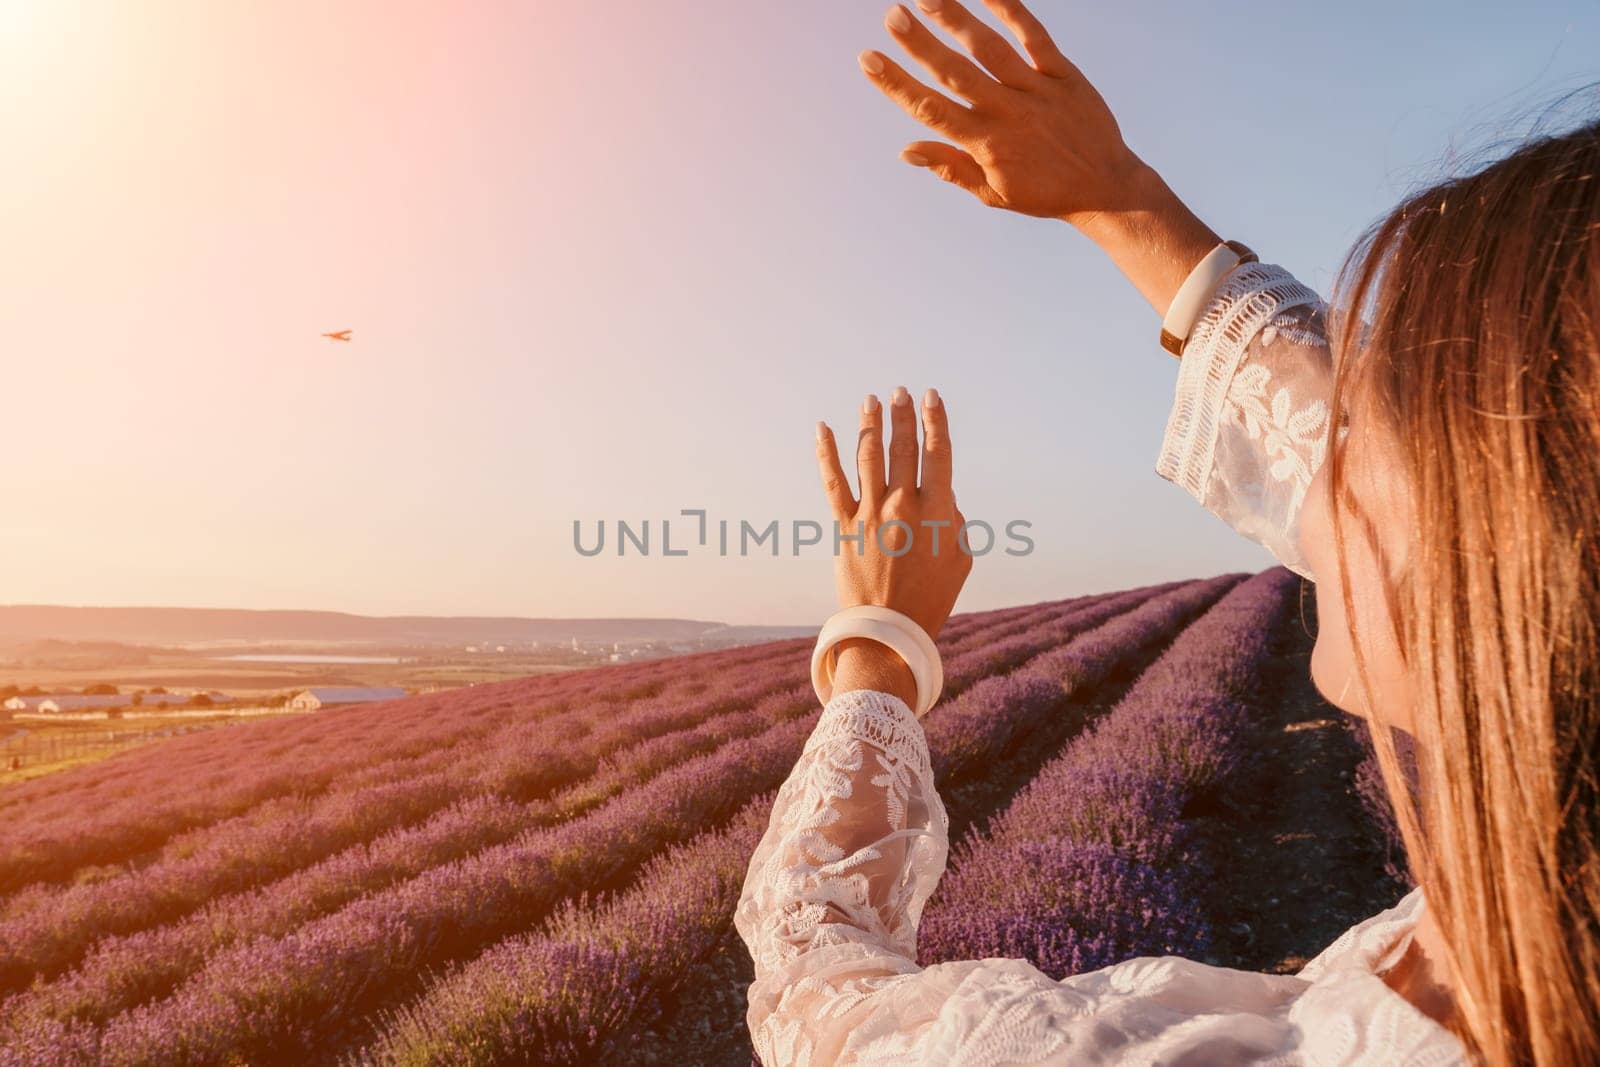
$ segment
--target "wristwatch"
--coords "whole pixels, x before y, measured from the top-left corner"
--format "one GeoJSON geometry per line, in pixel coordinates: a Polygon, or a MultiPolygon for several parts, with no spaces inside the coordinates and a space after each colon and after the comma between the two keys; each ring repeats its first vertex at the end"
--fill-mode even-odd
{"type": "Polygon", "coordinates": [[[1163,348],[1181,358],[1193,325],[1212,297],[1223,278],[1239,264],[1259,261],[1257,254],[1240,242],[1229,240],[1219,244],[1193,268],[1175,295],[1163,320],[1160,341],[1163,348]]]}

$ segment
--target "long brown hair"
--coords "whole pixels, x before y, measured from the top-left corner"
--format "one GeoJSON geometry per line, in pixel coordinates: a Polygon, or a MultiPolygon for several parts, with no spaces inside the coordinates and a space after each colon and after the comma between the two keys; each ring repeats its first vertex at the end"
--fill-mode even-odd
{"type": "MultiPolygon", "coordinates": [[[[1530,137],[1503,159],[1408,197],[1362,236],[1345,260],[1336,284],[1334,412],[1351,389],[1395,444],[1394,462],[1412,494],[1408,566],[1389,582],[1389,615],[1413,691],[1418,789],[1407,788],[1389,729],[1373,729],[1373,743],[1413,870],[1446,943],[1446,975],[1456,1008],[1447,1023],[1474,1055],[1491,1064],[1600,1064],[1600,600],[1600,219],[1600,120],[1568,132],[1530,137]]],[[[1348,582],[1342,592],[1361,687],[1374,707],[1348,582]]],[[[1331,499],[1343,500],[1342,448],[1329,446],[1331,499]]],[[[1346,554],[1339,506],[1331,511],[1342,571],[1346,554]]]]}

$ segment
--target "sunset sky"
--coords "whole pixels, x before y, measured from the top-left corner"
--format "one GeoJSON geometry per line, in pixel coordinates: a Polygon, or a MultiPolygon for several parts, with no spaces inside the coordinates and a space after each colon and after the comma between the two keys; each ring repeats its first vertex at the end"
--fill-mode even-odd
{"type": "MultiPolygon", "coordinates": [[[[862,394],[937,385],[951,410],[959,500],[968,518],[1031,521],[1034,553],[978,559],[957,611],[1267,566],[1274,560],[1153,472],[1178,366],[1158,345],[1156,314],[1097,250],[1068,226],[994,210],[896,157],[925,131],[870,85],[855,60],[869,46],[910,63],[881,24],[887,2],[474,3],[1,1],[0,341],[5,377],[0,603],[320,608],[377,614],[668,615],[751,623],[816,624],[834,607],[828,553],[789,554],[788,523],[827,518],[811,448],[819,417],[850,439],[862,394]],[[579,557],[572,522],[659,521],[698,506],[717,519],[783,524],[781,556],[579,557]],[[349,345],[318,336],[350,327],[349,345]]],[[[1344,250],[1374,216],[1464,154],[1522,130],[1543,103],[1600,75],[1600,4],[1112,3],[1038,0],[1033,9],[1111,104],[1129,141],[1210,224],[1325,291],[1344,250]]]]}

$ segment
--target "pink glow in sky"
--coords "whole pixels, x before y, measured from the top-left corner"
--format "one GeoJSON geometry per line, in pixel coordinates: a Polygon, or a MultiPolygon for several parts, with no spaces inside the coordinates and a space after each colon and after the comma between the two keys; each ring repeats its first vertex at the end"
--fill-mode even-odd
{"type": "MultiPolygon", "coordinates": [[[[887,4],[406,3],[1,1],[0,338],[5,384],[0,602],[326,608],[383,614],[682,615],[735,622],[814,623],[832,607],[828,558],[582,559],[571,548],[571,520],[660,518],[694,506],[734,520],[825,518],[810,442],[818,417],[849,433],[863,393],[939,386],[952,411],[958,490],[967,515],[1034,522],[1034,555],[978,562],[958,611],[1272,564],[1153,471],[1177,365],[1155,344],[1155,317],[1128,285],[1070,228],[993,211],[895,158],[922,130],[863,81],[855,53],[896,47],[879,23],[887,4]],[[348,345],[319,336],[350,327],[348,345]]],[[[1126,136],[1213,223],[1321,286],[1349,240],[1460,132],[1530,86],[1564,85],[1599,36],[1592,4],[1549,5],[1431,25],[1427,48],[1406,27],[1429,16],[1375,7],[1328,27],[1325,5],[1216,13],[1187,5],[1109,6],[1040,1],[1035,9],[1121,114],[1126,136]],[[1224,115],[1181,89],[1173,70],[1207,45],[1230,52],[1211,95],[1239,100],[1266,83],[1296,87],[1224,115]]]]}

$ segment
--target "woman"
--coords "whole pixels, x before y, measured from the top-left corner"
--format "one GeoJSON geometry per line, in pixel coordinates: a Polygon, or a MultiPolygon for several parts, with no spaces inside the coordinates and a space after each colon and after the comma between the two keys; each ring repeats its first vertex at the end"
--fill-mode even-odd
{"type": "MultiPolygon", "coordinates": [[[[916,967],[915,927],[948,857],[947,819],[932,782],[911,672],[895,652],[862,638],[840,645],[832,694],[752,860],[735,920],[756,964],[747,1020],[764,1063],[1409,1063],[1600,1063],[1600,852],[1596,842],[1600,656],[1600,472],[1600,123],[1532,142],[1483,170],[1408,198],[1359,242],[1340,275],[1337,314],[1283,270],[1225,246],[1125,144],[1105,103],[1020,2],[984,0],[1020,41],[1030,60],[954,0],[918,0],[925,14],[982,64],[958,53],[898,4],[885,20],[891,33],[964,107],[875,51],[861,54],[865,76],[948,142],[916,141],[902,155],[997,207],[1070,222],[1104,249],[1159,313],[1182,362],[1156,470],[1315,585],[1321,627],[1310,668],[1317,688],[1337,707],[1414,736],[1420,789],[1407,788],[1387,728],[1372,731],[1418,885],[1398,905],[1353,927],[1295,975],[1250,974],[1173,957],[1142,957],[1056,982],[1024,961],[993,959],[916,967]]],[[[944,406],[932,390],[922,402],[919,485],[916,410],[902,388],[891,403],[887,469],[881,405],[870,395],[861,412],[855,498],[826,427],[817,428],[822,477],[836,520],[867,525],[864,549],[837,557],[840,603],[891,606],[937,636],[971,567],[964,553],[877,552],[870,532],[892,519],[962,522],[950,484],[950,443],[944,406]]]]}

